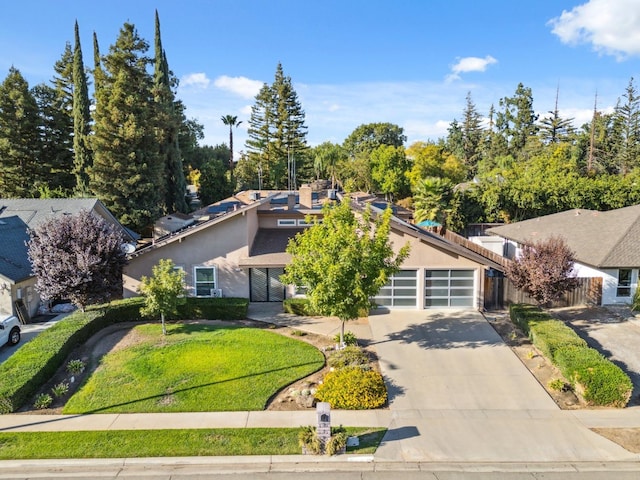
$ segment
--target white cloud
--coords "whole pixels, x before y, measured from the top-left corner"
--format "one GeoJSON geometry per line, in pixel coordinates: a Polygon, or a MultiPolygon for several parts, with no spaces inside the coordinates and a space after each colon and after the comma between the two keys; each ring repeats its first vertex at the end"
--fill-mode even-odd
{"type": "Polygon", "coordinates": [[[447,77],[447,81],[451,81],[459,79],[461,73],[476,72],[482,72],[486,71],[487,67],[498,62],[494,57],[488,55],[484,58],[476,57],[468,57],[460,58],[456,64],[451,67],[451,73],[447,77]]]}
{"type": "Polygon", "coordinates": [[[263,86],[263,82],[256,80],[252,80],[243,76],[237,77],[231,77],[224,75],[215,79],[214,84],[217,88],[228,91],[247,99],[255,97],[263,86]]]}
{"type": "Polygon", "coordinates": [[[190,74],[184,75],[180,81],[180,86],[193,86],[201,88],[207,88],[210,83],[210,79],[208,79],[205,73],[192,73],[190,74]]]}
{"type": "Polygon", "coordinates": [[[562,42],[571,45],[576,45],[586,43],[592,45],[593,49],[601,53],[612,55],[621,60],[628,56],[640,55],[640,3],[636,0],[590,0],[585,3],[575,7],[570,11],[563,11],[560,16],[552,19],[547,23],[553,27],[552,32],[559,37],[562,42]]]}

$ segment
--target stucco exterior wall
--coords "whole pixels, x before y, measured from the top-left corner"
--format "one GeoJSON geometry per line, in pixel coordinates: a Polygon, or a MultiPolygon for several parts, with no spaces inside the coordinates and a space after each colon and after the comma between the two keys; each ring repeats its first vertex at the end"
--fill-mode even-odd
{"type": "Polygon", "coordinates": [[[139,256],[132,258],[124,270],[124,297],[138,296],[137,290],[142,276],[150,276],[154,265],[162,258],[168,258],[185,270],[185,281],[190,295],[194,295],[194,266],[216,266],[216,287],[222,289],[224,297],[249,297],[249,284],[248,271],[238,267],[239,258],[248,256],[248,242],[247,233],[256,228],[255,210],[250,210],[244,215],[236,215],[208,228],[192,233],[185,237],[139,256]]]}

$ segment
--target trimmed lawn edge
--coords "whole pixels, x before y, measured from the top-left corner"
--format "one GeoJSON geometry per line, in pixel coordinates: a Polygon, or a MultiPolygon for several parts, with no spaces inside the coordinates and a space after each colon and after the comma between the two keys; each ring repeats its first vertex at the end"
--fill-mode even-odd
{"type": "MultiPolygon", "coordinates": [[[[247,428],[241,429],[216,428],[210,429],[132,430],[52,432],[0,432],[0,460],[33,459],[126,458],[147,457],[218,456],[260,455],[298,455],[302,453],[298,441],[299,428],[247,428]]],[[[359,436],[360,442],[359,447],[349,447],[346,453],[357,454],[371,454],[375,452],[387,430],[387,428],[345,427],[348,436],[359,436]]]]}

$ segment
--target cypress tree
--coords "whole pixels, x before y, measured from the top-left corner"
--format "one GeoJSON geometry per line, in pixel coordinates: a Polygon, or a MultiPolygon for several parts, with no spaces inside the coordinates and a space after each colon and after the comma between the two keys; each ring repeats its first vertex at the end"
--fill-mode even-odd
{"type": "Polygon", "coordinates": [[[115,44],[110,47],[109,54],[103,57],[102,78],[96,91],[95,132],[93,139],[94,161],[91,171],[91,189],[105,204],[124,226],[137,230],[144,230],[160,215],[162,201],[160,194],[163,183],[164,164],[158,156],[156,110],[152,94],[153,79],[146,69],[152,60],[145,55],[148,50],[148,43],[139,36],[133,24],[125,23],[120,32],[115,44]]]}
{"type": "Polygon", "coordinates": [[[35,197],[38,191],[38,187],[44,183],[44,177],[37,160],[39,141],[39,120],[38,107],[35,99],[29,89],[29,85],[17,68],[11,67],[8,75],[0,86],[0,197],[16,198],[25,197],[35,197]]]}
{"type": "Polygon", "coordinates": [[[158,117],[159,127],[158,132],[159,154],[161,159],[164,163],[164,185],[162,189],[164,196],[164,211],[170,213],[178,211],[185,213],[189,210],[186,200],[186,184],[182,159],[178,141],[178,137],[181,123],[181,114],[175,107],[175,97],[172,89],[173,81],[166,57],[166,53],[162,47],[159,17],[156,9],[155,16],[155,50],[154,73],[154,97],[158,111],[158,117]]]}
{"type": "Polygon", "coordinates": [[[73,59],[73,118],[74,134],[73,138],[74,158],[74,172],[76,181],[75,192],[78,196],[84,197],[90,195],[88,171],[93,163],[90,145],[90,105],[87,80],[84,65],[79,34],[78,22],[75,21],[75,41],[73,59]]]}

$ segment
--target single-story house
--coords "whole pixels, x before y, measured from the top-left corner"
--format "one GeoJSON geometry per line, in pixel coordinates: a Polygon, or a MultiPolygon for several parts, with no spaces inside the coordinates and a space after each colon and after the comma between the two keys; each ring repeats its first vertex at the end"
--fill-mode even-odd
{"type": "MultiPolygon", "coordinates": [[[[283,285],[279,279],[290,259],[285,250],[290,238],[310,225],[306,220],[307,215],[321,215],[322,203],[341,199],[334,190],[316,191],[304,184],[297,192],[265,191],[243,192],[222,202],[229,208],[210,206],[196,213],[197,223],[163,237],[129,255],[129,262],[124,271],[124,297],[137,295],[142,276],[150,276],[152,268],[161,259],[168,258],[184,271],[188,295],[200,297],[242,297],[254,302],[280,302],[284,299],[297,295],[295,287],[283,285]]],[[[412,249],[400,272],[393,276],[375,299],[378,304],[391,308],[481,308],[483,304],[483,289],[485,273],[490,269],[502,270],[502,265],[475,251],[393,216],[390,240],[397,250],[408,242],[412,249]]],[[[351,203],[353,210],[362,209],[365,203],[357,195],[351,203]]],[[[372,207],[375,211],[382,206],[377,204],[372,207]]]]}
{"type": "Polygon", "coordinates": [[[575,209],[497,227],[490,228],[487,232],[502,238],[504,242],[504,255],[509,258],[515,258],[523,245],[529,245],[555,236],[563,239],[575,254],[575,271],[578,277],[594,277],[602,279],[602,305],[630,304],[638,285],[640,266],[640,204],[627,207],[603,212],[591,210],[575,209]]]}
{"type": "Polygon", "coordinates": [[[24,322],[35,315],[40,303],[40,298],[35,288],[36,278],[32,273],[28,254],[27,243],[30,237],[28,231],[43,222],[53,217],[76,214],[83,210],[90,211],[120,228],[127,242],[136,243],[138,235],[123,227],[99,200],[94,198],[75,198],[71,199],[0,199],[0,312],[8,314],[18,314],[24,322]]]}

